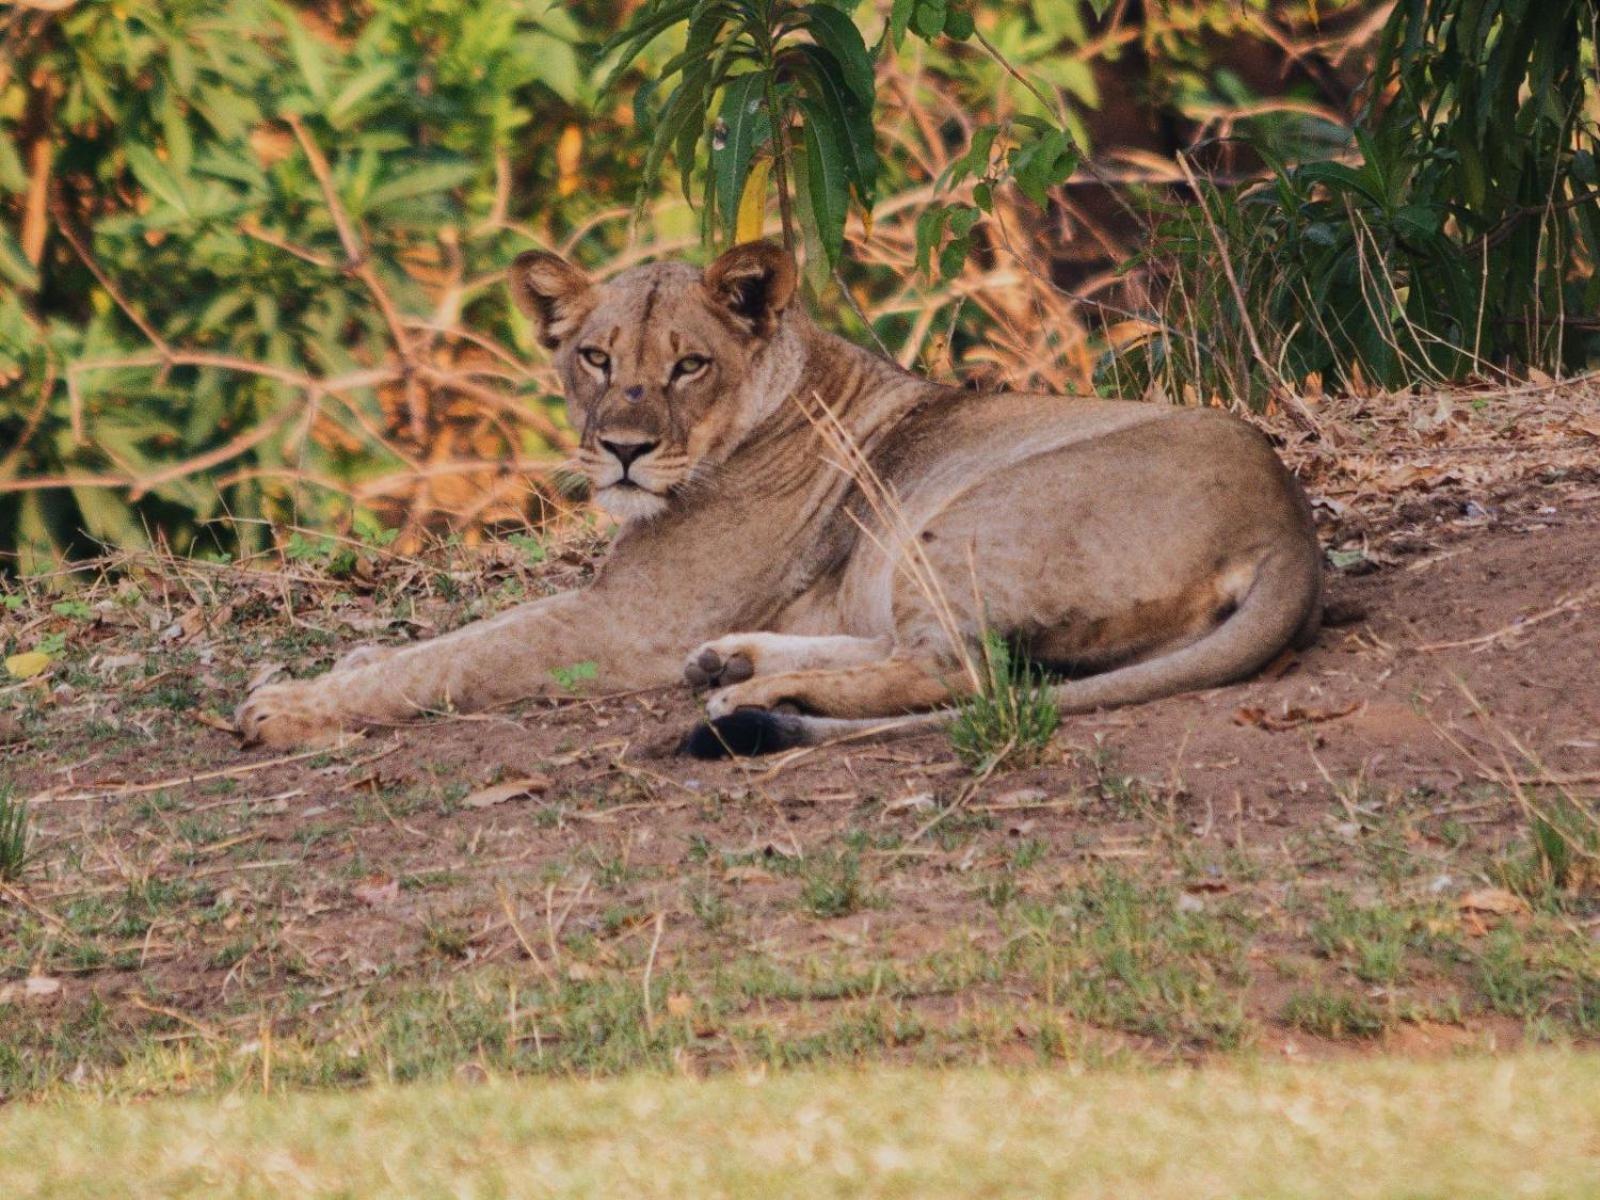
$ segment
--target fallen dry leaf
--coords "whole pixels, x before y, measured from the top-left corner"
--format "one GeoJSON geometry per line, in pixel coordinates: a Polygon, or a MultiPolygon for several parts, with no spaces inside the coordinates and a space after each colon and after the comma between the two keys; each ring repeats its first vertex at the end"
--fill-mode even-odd
{"type": "Polygon", "coordinates": [[[486,808],[522,797],[542,794],[550,788],[550,780],[542,775],[534,775],[515,780],[487,786],[472,793],[462,801],[464,806],[474,808],[486,808]]]}
{"type": "Polygon", "coordinates": [[[161,631],[158,638],[162,641],[179,641],[193,638],[208,629],[225,627],[232,618],[234,605],[229,602],[210,612],[202,606],[192,607],[179,616],[178,620],[161,631]]]}
{"type": "Polygon", "coordinates": [[[141,666],[145,660],[145,655],[134,653],[117,655],[95,656],[91,661],[91,667],[100,673],[109,675],[121,670],[141,666]]]}
{"type": "Polygon", "coordinates": [[[885,805],[884,812],[890,813],[908,810],[931,809],[935,802],[932,793],[923,792],[911,795],[904,796],[891,801],[885,805]]]}
{"type": "Polygon", "coordinates": [[[42,651],[30,651],[7,657],[4,662],[7,673],[15,679],[28,679],[39,675],[47,669],[53,660],[50,655],[42,651]]]}
{"type": "Polygon", "coordinates": [[[1527,903],[1515,894],[1501,888],[1485,888],[1464,894],[1457,902],[1458,909],[1464,912],[1476,912],[1500,915],[1511,915],[1529,911],[1527,903]]]}
{"type": "Polygon", "coordinates": [[[1278,714],[1270,714],[1263,708],[1251,706],[1242,707],[1236,710],[1233,719],[1236,725],[1257,727],[1269,731],[1281,731],[1308,724],[1320,723],[1338,719],[1355,712],[1362,705],[1359,700],[1336,709],[1307,709],[1296,706],[1287,706],[1278,714]]]}
{"type": "Polygon", "coordinates": [[[1036,787],[1026,787],[1000,793],[992,798],[990,806],[996,808],[1018,808],[1041,804],[1047,801],[1048,796],[1044,789],[1036,787]]]}
{"type": "Polygon", "coordinates": [[[776,878],[772,873],[754,865],[738,864],[727,868],[723,875],[724,881],[735,882],[749,882],[766,883],[775,882],[776,878]]]}
{"type": "Polygon", "coordinates": [[[1275,680],[1283,677],[1295,669],[1300,664],[1300,655],[1291,649],[1285,649],[1261,671],[1260,677],[1271,680],[1275,680]]]}
{"type": "Polygon", "coordinates": [[[681,1018],[690,1015],[693,1009],[693,1001],[689,995],[681,993],[670,993],[666,999],[666,1010],[669,1015],[676,1018],[681,1018]]]}
{"type": "Polygon", "coordinates": [[[1573,431],[1600,441],[1600,418],[1588,417],[1583,417],[1571,421],[1568,427],[1573,431]]]}
{"type": "Polygon", "coordinates": [[[232,720],[204,710],[196,710],[191,713],[193,719],[198,723],[217,730],[231,734],[237,732],[237,727],[232,720]]]}
{"type": "Polygon", "coordinates": [[[380,873],[367,877],[352,887],[352,896],[370,906],[377,907],[392,904],[399,898],[399,882],[397,878],[380,873]]]}
{"type": "Polygon", "coordinates": [[[25,999],[34,1000],[45,999],[59,994],[63,988],[60,980],[52,977],[36,975],[31,975],[24,980],[21,986],[21,994],[25,999]]]}

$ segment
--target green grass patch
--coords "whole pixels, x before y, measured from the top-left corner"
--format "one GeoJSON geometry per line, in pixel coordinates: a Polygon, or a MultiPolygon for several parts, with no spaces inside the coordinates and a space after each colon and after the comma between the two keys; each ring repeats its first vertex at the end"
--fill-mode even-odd
{"type": "Polygon", "coordinates": [[[1385,1029],[1384,1013],[1365,998],[1345,992],[1319,988],[1296,993],[1284,1005],[1282,1019],[1290,1026],[1312,1035],[1327,1038],[1375,1038],[1385,1029]]]}
{"type": "Polygon", "coordinates": [[[964,762],[978,770],[990,769],[1002,763],[1021,766],[1038,761],[1059,726],[1060,718],[1052,687],[1043,673],[1015,656],[1003,638],[987,633],[983,643],[983,677],[981,690],[961,703],[948,733],[953,747],[964,762]]]}
{"type": "Polygon", "coordinates": [[[0,882],[14,882],[20,879],[31,857],[31,835],[30,816],[26,802],[13,796],[9,788],[0,788],[0,882]]]}

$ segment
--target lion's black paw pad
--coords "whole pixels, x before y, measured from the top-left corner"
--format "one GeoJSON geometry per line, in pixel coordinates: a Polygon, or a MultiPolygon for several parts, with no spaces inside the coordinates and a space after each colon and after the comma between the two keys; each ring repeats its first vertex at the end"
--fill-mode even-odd
{"type": "Polygon", "coordinates": [[[696,727],[681,741],[680,752],[699,759],[755,756],[777,752],[801,745],[805,739],[803,722],[796,716],[759,709],[739,709],[733,713],[696,727]]]}

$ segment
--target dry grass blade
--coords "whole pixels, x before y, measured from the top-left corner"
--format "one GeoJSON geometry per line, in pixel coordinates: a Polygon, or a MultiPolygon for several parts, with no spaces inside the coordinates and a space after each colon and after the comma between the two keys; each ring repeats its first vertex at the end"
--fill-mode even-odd
{"type": "Polygon", "coordinates": [[[855,482],[880,528],[874,531],[858,519],[857,523],[868,538],[922,594],[946,638],[953,658],[959,663],[973,688],[981,688],[983,679],[962,626],[951,605],[941,580],[929,561],[920,540],[892,488],[882,479],[852,432],[815,391],[808,402],[801,400],[802,411],[835,457],[834,465],[855,482]]]}

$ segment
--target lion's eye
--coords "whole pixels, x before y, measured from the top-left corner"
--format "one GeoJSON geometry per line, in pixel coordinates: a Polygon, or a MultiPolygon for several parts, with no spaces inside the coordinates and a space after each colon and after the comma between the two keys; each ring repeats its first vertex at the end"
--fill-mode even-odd
{"type": "Polygon", "coordinates": [[[678,360],[673,369],[673,379],[681,379],[691,377],[699,374],[708,366],[709,360],[703,356],[697,355],[689,355],[678,360]]]}
{"type": "Polygon", "coordinates": [[[608,369],[610,362],[609,355],[595,347],[584,347],[579,350],[580,357],[589,365],[599,370],[604,371],[608,369]]]}

